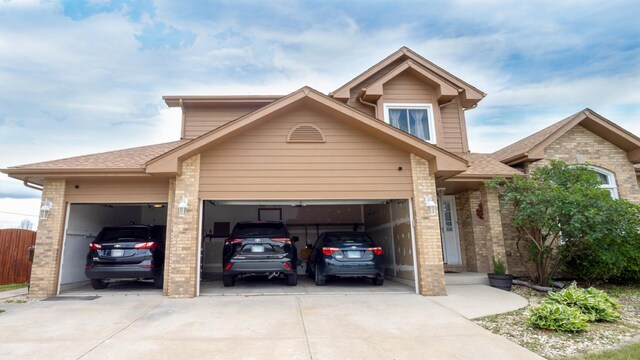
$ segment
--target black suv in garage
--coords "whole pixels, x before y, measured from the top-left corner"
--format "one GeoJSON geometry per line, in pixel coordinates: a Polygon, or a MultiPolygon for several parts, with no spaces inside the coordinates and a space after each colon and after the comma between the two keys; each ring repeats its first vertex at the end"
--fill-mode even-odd
{"type": "Polygon", "coordinates": [[[284,223],[279,221],[269,221],[267,222],[240,222],[235,225],[229,238],[225,240],[223,250],[223,283],[225,287],[233,286],[237,278],[254,275],[266,275],[270,278],[282,275],[286,277],[287,285],[292,286],[297,285],[297,251],[294,243],[298,241],[298,237],[291,237],[284,223]]]}
{"type": "Polygon", "coordinates": [[[94,289],[103,289],[107,287],[110,279],[153,279],[154,287],[160,289],[163,285],[163,269],[165,254],[165,244],[166,226],[129,225],[128,226],[104,227],[93,242],[89,244],[89,251],[85,268],[85,275],[91,280],[91,284],[94,289]]]}

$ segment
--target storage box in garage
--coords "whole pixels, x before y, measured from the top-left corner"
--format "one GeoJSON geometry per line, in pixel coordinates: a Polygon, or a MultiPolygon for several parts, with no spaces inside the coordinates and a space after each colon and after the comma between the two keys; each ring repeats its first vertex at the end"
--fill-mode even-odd
{"type": "Polygon", "coordinates": [[[306,261],[297,267],[297,274],[302,275],[306,274],[307,266],[307,265],[306,261]]]}

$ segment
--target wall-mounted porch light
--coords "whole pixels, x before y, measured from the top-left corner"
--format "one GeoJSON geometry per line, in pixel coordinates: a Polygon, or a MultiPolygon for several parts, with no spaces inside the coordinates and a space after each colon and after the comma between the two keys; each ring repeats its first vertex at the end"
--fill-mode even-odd
{"type": "Polygon", "coordinates": [[[425,202],[429,215],[430,215],[432,216],[436,214],[437,208],[437,204],[435,203],[431,194],[427,194],[425,198],[425,202]]]}
{"type": "Polygon", "coordinates": [[[188,199],[184,196],[183,196],[178,205],[178,216],[183,217],[185,216],[188,208],[188,199]]]}
{"type": "Polygon", "coordinates": [[[45,199],[40,209],[40,219],[44,220],[48,219],[49,215],[53,205],[48,199],[45,199]]]}

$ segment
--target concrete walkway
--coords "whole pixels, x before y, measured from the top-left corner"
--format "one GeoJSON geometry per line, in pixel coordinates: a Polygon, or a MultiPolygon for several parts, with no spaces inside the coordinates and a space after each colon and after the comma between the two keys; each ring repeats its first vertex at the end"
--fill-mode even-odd
{"type": "Polygon", "coordinates": [[[27,286],[23,288],[5,291],[0,292],[0,300],[3,300],[15,297],[27,295],[27,286]]]}
{"type": "Polygon", "coordinates": [[[526,307],[528,304],[527,300],[516,294],[484,285],[446,285],[447,296],[437,297],[430,297],[430,299],[452,310],[468,319],[474,319],[486,316],[504,313],[514,311],[526,307]]]}
{"type": "Polygon", "coordinates": [[[441,305],[433,298],[410,294],[357,294],[242,296],[205,296],[193,299],[173,299],[157,296],[58,297],[53,301],[39,301],[13,306],[0,316],[0,359],[32,358],[65,359],[347,359],[542,359],[536,355],[502,337],[493,334],[441,305]]]}

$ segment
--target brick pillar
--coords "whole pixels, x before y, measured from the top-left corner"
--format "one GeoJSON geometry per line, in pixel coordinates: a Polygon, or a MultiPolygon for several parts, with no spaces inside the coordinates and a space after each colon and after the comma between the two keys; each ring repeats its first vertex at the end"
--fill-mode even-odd
{"type": "Polygon", "coordinates": [[[43,298],[57,295],[63,236],[64,225],[66,213],[65,198],[66,180],[45,180],[42,195],[42,203],[46,200],[50,201],[52,205],[48,218],[39,220],[36,240],[36,244],[30,280],[29,297],[36,298],[43,298]]]}
{"type": "MultiPolygon", "coordinates": [[[[498,195],[496,191],[483,185],[480,190],[482,198],[482,202],[484,207],[485,229],[486,236],[488,237],[487,242],[491,248],[490,256],[502,260],[505,264],[507,263],[504,240],[502,226],[502,221],[500,212],[498,195]]],[[[490,262],[491,258],[486,260],[490,262]]],[[[491,264],[491,272],[493,270],[491,264]]]]}
{"type": "Polygon", "coordinates": [[[163,296],[169,296],[169,280],[168,271],[171,258],[169,254],[170,252],[170,247],[172,232],[172,225],[174,216],[177,216],[177,212],[175,200],[176,179],[169,179],[169,188],[167,210],[167,223],[166,234],[167,244],[165,252],[165,275],[163,281],[163,296]]]}
{"type": "Polygon", "coordinates": [[[195,297],[197,290],[197,273],[198,254],[199,234],[199,223],[200,202],[198,197],[199,193],[200,155],[198,154],[182,162],[182,173],[170,184],[170,188],[175,186],[175,191],[169,197],[168,226],[171,235],[167,240],[167,249],[165,265],[165,276],[163,293],[171,297],[195,297]],[[188,210],[184,217],[179,216],[177,207],[184,195],[188,201],[188,210]]]}
{"type": "Polygon", "coordinates": [[[429,215],[424,198],[430,193],[435,203],[436,195],[435,177],[429,171],[429,163],[411,153],[412,176],[414,197],[413,202],[417,265],[418,275],[420,294],[432,296],[446,295],[443,260],[442,259],[442,248],[438,212],[434,215],[429,215]]]}

